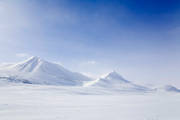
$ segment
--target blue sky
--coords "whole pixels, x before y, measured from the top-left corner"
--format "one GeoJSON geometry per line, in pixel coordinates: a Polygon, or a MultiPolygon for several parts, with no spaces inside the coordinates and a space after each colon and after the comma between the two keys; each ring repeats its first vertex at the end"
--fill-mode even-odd
{"type": "Polygon", "coordinates": [[[96,77],[107,72],[114,70],[118,71],[121,75],[130,80],[141,83],[150,83],[157,84],[168,83],[180,85],[179,63],[180,59],[180,39],[180,4],[179,0],[110,0],[50,0],[1,0],[0,3],[0,53],[0,62],[15,62],[23,60],[32,55],[35,56],[39,56],[45,59],[59,63],[73,71],[82,72],[91,76],[96,77]]]}

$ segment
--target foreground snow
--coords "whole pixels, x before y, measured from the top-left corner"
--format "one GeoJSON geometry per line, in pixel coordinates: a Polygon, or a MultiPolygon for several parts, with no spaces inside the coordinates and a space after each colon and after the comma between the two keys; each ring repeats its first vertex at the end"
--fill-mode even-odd
{"type": "Polygon", "coordinates": [[[88,92],[90,90],[76,87],[66,87],[54,86],[32,85],[25,85],[4,85],[0,86],[0,118],[3,120],[180,120],[179,110],[180,112],[180,94],[176,93],[168,93],[164,92],[160,93],[145,93],[141,94],[131,93],[123,93],[111,95],[103,94],[104,90],[103,89],[99,90],[94,89],[94,94],[89,94],[83,95],[84,91],[88,92]],[[97,90],[99,94],[95,94],[97,90]]]}

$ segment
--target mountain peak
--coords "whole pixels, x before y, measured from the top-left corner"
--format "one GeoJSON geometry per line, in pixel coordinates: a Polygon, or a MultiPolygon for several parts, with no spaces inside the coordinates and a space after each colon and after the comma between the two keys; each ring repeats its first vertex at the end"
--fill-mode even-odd
{"type": "Polygon", "coordinates": [[[20,71],[28,72],[32,72],[36,67],[45,62],[45,61],[41,59],[42,58],[35,56],[33,56],[24,61],[19,63],[15,64],[14,68],[20,71]]]}
{"type": "Polygon", "coordinates": [[[107,77],[108,76],[120,76],[114,69],[112,72],[108,73],[107,77]]]}
{"type": "Polygon", "coordinates": [[[174,86],[170,85],[166,85],[165,87],[164,85],[164,89],[167,91],[172,92],[180,92],[180,89],[179,89],[174,86]]]}
{"type": "Polygon", "coordinates": [[[39,57],[37,56],[33,56],[31,57],[24,61],[41,61],[43,60],[39,57]]]}
{"type": "Polygon", "coordinates": [[[36,56],[33,56],[22,62],[17,63],[7,67],[8,68],[3,69],[2,74],[3,72],[2,76],[0,73],[0,77],[4,77],[4,76],[9,78],[13,77],[13,81],[29,81],[29,83],[38,84],[46,84],[55,85],[70,86],[79,85],[77,86],[84,84],[84,82],[90,81],[91,79],[79,73],[69,71],[69,70],[57,64],[52,63],[42,59],[41,58],[36,56]]]}
{"type": "Polygon", "coordinates": [[[131,82],[126,80],[127,79],[125,79],[115,71],[113,71],[100,78],[95,81],[92,85],[96,86],[111,87],[113,88],[114,85],[114,87],[117,86],[125,84],[128,84],[126,83],[131,84],[131,82]]]}
{"type": "Polygon", "coordinates": [[[107,74],[104,78],[106,79],[113,80],[111,79],[116,80],[114,79],[119,80],[126,82],[129,82],[123,78],[120,74],[113,70],[113,71],[107,74]]]}

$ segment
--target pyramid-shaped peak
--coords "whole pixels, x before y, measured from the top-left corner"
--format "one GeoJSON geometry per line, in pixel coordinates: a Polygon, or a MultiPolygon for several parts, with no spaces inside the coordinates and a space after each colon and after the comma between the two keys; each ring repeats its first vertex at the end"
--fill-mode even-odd
{"type": "Polygon", "coordinates": [[[112,76],[110,75],[115,76],[121,76],[114,70],[107,75],[110,76],[108,75],[112,76]]]}
{"type": "Polygon", "coordinates": [[[121,75],[115,71],[113,69],[113,71],[109,73],[104,77],[108,77],[119,78],[123,79],[121,75]]]}
{"type": "Polygon", "coordinates": [[[118,81],[125,82],[126,83],[130,81],[128,81],[122,77],[119,73],[113,70],[113,71],[107,74],[100,79],[102,79],[110,81],[118,81]]]}
{"type": "Polygon", "coordinates": [[[40,67],[40,65],[45,64],[43,63],[47,63],[39,57],[35,56],[33,56],[24,61],[16,64],[13,66],[14,68],[20,71],[28,72],[32,72],[35,68],[40,67]]]}
{"type": "Polygon", "coordinates": [[[47,61],[37,56],[33,56],[31,57],[21,63],[31,64],[31,63],[35,64],[34,63],[38,64],[39,63],[43,63],[47,62],[47,61]]]}
{"type": "Polygon", "coordinates": [[[41,61],[42,59],[40,57],[36,56],[33,56],[29,58],[25,61],[41,61]]]}
{"type": "Polygon", "coordinates": [[[52,62],[47,61],[42,59],[41,58],[36,56],[33,56],[23,61],[9,66],[3,69],[2,72],[3,77],[5,76],[12,77],[12,81],[19,82],[24,82],[28,81],[28,83],[37,84],[59,85],[66,86],[73,86],[77,85],[77,86],[85,84],[83,83],[88,81],[93,80],[79,73],[73,72],[59,65],[52,62]]]}

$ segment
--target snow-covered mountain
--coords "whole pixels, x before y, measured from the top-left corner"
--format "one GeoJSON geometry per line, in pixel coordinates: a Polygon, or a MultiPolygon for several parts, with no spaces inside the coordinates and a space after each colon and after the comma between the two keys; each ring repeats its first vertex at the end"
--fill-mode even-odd
{"type": "Polygon", "coordinates": [[[106,88],[118,90],[125,91],[149,91],[150,89],[146,87],[139,85],[133,83],[125,79],[116,72],[114,71],[112,72],[111,72],[108,74],[98,79],[97,80],[90,83],[86,84],[88,86],[92,86],[106,88]]]}
{"type": "Polygon", "coordinates": [[[107,92],[112,90],[117,92],[122,91],[129,91],[133,92],[140,91],[156,91],[160,90],[174,92],[180,92],[180,89],[170,85],[160,88],[151,89],[141,85],[135,84],[132,82],[125,79],[115,71],[109,73],[95,80],[92,79],[86,76],[76,72],[72,72],[58,64],[52,63],[42,59],[38,57],[32,57],[22,62],[14,64],[6,64],[0,65],[0,84],[13,83],[17,83],[38,84],[52,85],[67,86],[87,86],[83,88],[82,89],[86,91],[91,91],[93,90],[94,92],[98,91],[98,90],[102,92],[102,90],[107,92]]]}
{"type": "Polygon", "coordinates": [[[180,89],[176,88],[175,86],[169,85],[165,85],[165,86],[157,88],[158,91],[173,92],[180,93],[180,89]]]}
{"type": "Polygon", "coordinates": [[[91,80],[91,79],[79,73],[73,72],[72,72],[57,64],[46,61],[38,57],[32,57],[22,62],[16,64],[1,66],[0,69],[0,80],[15,82],[19,82],[35,84],[44,84],[55,85],[72,86],[76,86],[74,85],[80,86],[84,84],[86,82],[91,80]]]}

